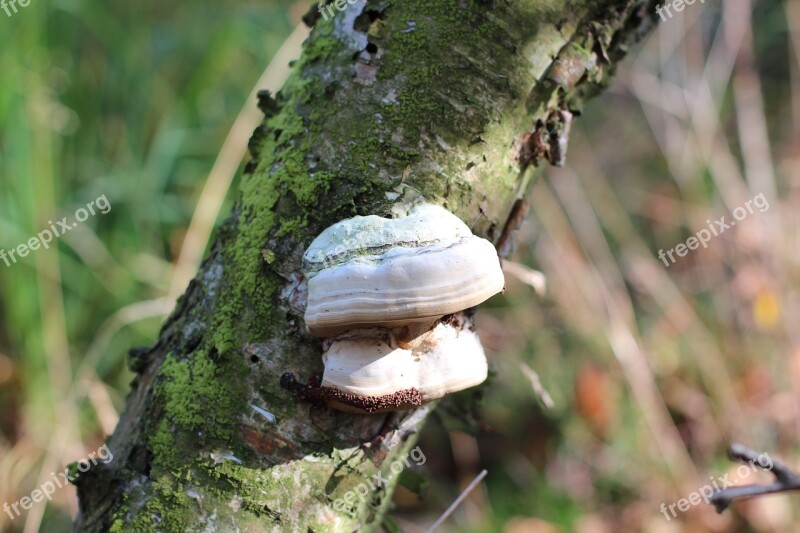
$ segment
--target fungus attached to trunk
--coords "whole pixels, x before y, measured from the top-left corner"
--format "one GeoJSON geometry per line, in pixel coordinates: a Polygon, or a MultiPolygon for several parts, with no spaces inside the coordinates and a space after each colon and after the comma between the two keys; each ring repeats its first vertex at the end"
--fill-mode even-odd
{"type": "Polygon", "coordinates": [[[461,312],[481,303],[504,288],[504,277],[496,251],[491,243],[474,235],[460,219],[443,208],[427,204],[412,208],[405,217],[394,219],[369,216],[343,220],[324,230],[309,247],[304,256],[304,273],[308,280],[308,304],[305,313],[306,329],[310,334],[328,339],[324,355],[325,371],[322,382],[322,391],[331,407],[353,412],[373,412],[404,409],[477,385],[487,378],[487,363],[480,341],[471,323],[461,312]]]}
{"type": "Polygon", "coordinates": [[[328,399],[331,406],[350,412],[372,412],[409,408],[482,383],[487,378],[488,366],[481,343],[470,322],[459,313],[458,319],[439,323],[422,337],[415,347],[401,348],[391,335],[380,329],[356,330],[357,336],[344,335],[331,341],[323,356],[325,368],[321,386],[344,393],[328,399]],[[372,406],[373,399],[390,397],[398,395],[403,404],[372,406]]]}

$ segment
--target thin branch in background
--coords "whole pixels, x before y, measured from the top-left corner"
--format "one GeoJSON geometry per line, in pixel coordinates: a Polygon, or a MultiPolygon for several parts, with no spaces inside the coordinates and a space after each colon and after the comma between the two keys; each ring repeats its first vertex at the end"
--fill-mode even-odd
{"type": "Polygon", "coordinates": [[[476,477],[462,492],[459,496],[448,508],[438,520],[428,529],[427,533],[432,533],[445,522],[454,511],[481,481],[487,475],[488,471],[483,469],[476,477]]]}
{"type": "Polygon", "coordinates": [[[525,265],[504,259],[502,266],[504,272],[513,276],[527,285],[531,286],[539,297],[545,297],[547,286],[546,278],[542,272],[530,268],[525,265]]]}
{"type": "Polygon", "coordinates": [[[542,384],[538,375],[531,367],[524,363],[520,363],[520,367],[523,373],[530,381],[534,391],[539,399],[546,408],[553,409],[555,406],[554,402],[551,396],[542,384]]]}
{"type": "Polygon", "coordinates": [[[728,454],[731,460],[753,465],[757,464],[762,468],[771,472],[775,477],[775,482],[767,485],[760,485],[754,484],[737,487],[728,487],[715,494],[709,499],[719,514],[725,511],[734,501],[747,498],[796,490],[800,490],[800,475],[784,464],[776,460],[771,460],[772,465],[769,469],[760,463],[761,454],[740,444],[731,444],[728,454]]]}

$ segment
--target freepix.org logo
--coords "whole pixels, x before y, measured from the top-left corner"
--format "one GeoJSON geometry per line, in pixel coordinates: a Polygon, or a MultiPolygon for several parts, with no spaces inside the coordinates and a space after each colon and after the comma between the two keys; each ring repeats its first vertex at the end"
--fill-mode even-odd
{"type": "Polygon", "coordinates": [[[51,473],[51,479],[43,483],[28,496],[23,497],[10,505],[7,501],[3,505],[3,511],[13,520],[18,517],[24,511],[30,510],[35,504],[42,502],[46,498],[50,501],[57,489],[63,488],[93,467],[97,465],[98,459],[104,464],[110,463],[114,457],[107,444],[89,454],[87,458],[77,463],[76,469],[71,474],[69,468],[65,468],[61,473],[51,473]]]}
{"type": "Polygon", "coordinates": [[[742,220],[755,213],[754,206],[758,209],[757,213],[762,213],[768,210],[770,206],[764,194],[760,193],[732,211],[733,220],[727,221],[727,215],[713,221],[707,219],[708,228],[702,229],[682,243],[665,251],[661,248],[657,254],[667,268],[677,261],[676,256],[683,257],[700,246],[707,248],[709,241],[735,226],[737,222],[742,220]]]}
{"type": "Polygon", "coordinates": [[[388,485],[391,480],[402,472],[404,468],[410,466],[409,458],[418,466],[424,465],[427,460],[425,455],[418,445],[408,453],[404,458],[393,461],[390,465],[388,473],[379,471],[372,477],[363,482],[333,502],[332,507],[337,511],[342,512],[350,506],[354,505],[357,499],[363,502],[373,493],[378,490],[383,486],[388,485]]]}
{"type": "MultiPolygon", "coordinates": [[[[698,0],[674,0],[671,2],[666,2],[662,5],[657,5],[655,9],[657,14],[658,14],[663,22],[673,17],[673,9],[677,12],[683,11],[686,5],[692,5],[698,0]]],[[[705,0],[699,0],[701,4],[705,4],[705,0]]]]}
{"type": "Polygon", "coordinates": [[[5,12],[8,17],[10,17],[18,12],[18,7],[27,7],[30,3],[31,0],[0,0],[0,8],[5,12]]]}
{"type": "Polygon", "coordinates": [[[0,249],[0,260],[9,268],[21,258],[27,257],[32,251],[36,251],[41,248],[48,249],[55,238],[59,238],[68,232],[78,227],[79,223],[83,223],[91,216],[99,214],[108,214],[111,210],[111,205],[106,196],[102,195],[85,206],[75,210],[73,222],[67,215],[54,223],[52,220],[48,221],[49,228],[39,232],[37,236],[31,237],[28,241],[8,250],[0,249]]]}

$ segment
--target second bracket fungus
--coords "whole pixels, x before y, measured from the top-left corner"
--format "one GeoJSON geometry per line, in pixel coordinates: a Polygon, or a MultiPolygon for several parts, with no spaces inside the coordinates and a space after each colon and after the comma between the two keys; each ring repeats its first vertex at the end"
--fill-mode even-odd
{"type": "Polygon", "coordinates": [[[504,289],[504,277],[495,248],[490,242],[474,235],[458,217],[441,207],[426,204],[412,208],[405,217],[394,219],[369,216],[343,220],[324,230],[312,243],[304,255],[303,269],[308,281],[308,303],[305,315],[306,328],[312,335],[328,338],[322,389],[330,406],[353,412],[373,412],[404,409],[477,385],[486,379],[487,361],[474,328],[461,312],[477,305],[504,289]]]}
{"type": "Polygon", "coordinates": [[[321,387],[340,391],[340,394],[332,394],[328,401],[331,406],[350,412],[371,412],[409,408],[482,383],[487,378],[488,366],[481,343],[470,322],[460,314],[446,323],[440,322],[413,348],[405,349],[397,345],[391,334],[385,335],[379,330],[359,330],[359,336],[350,337],[346,334],[332,341],[322,357],[325,367],[321,387]]]}

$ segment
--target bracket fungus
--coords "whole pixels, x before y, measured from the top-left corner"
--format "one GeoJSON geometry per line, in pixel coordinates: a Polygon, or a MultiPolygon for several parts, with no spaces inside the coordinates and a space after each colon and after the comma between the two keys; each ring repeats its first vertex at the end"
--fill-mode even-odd
{"type": "Polygon", "coordinates": [[[495,248],[490,242],[474,235],[460,219],[442,207],[426,204],[413,207],[404,218],[389,219],[376,216],[356,217],[341,221],[324,230],[310,245],[303,257],[303,271],[308,281],[308,301],[305,313],[306,330],[312,335],[328,339],[323,357],[325,369],[320,390],[330,406],[347,411],[364,413],[406,409],[482,383],[487,377],[487,361],[474,327],[463,312],[481,303],[504,289],[504,277],[495,248]]]}

